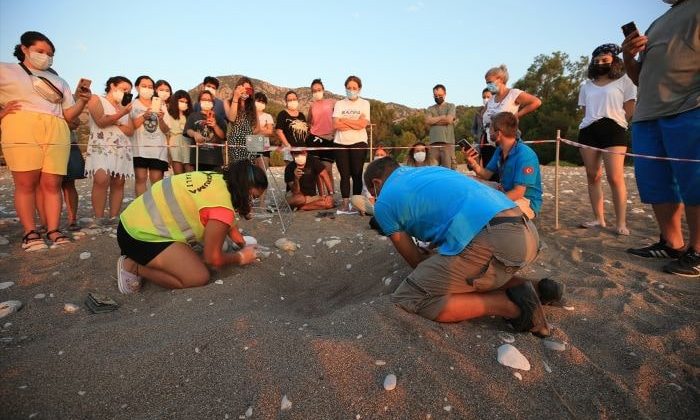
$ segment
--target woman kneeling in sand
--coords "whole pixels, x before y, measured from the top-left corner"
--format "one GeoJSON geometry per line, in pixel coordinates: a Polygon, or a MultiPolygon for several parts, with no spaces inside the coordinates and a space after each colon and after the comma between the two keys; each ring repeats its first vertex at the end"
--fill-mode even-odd
{"type": "Polygon", "coordinates": [[[251,210],[250,199],[259,197],[267,188],[268,182],[264,171],[247,161],[238,161],[222,174],[211,172],[191,172],[170,177],[153,185],[150,189],[131,203],[120,216],[117,237],[122,254],[117,263],[118,286],[121,293],[127,294],[139,292],[143,277],[165,288],[173,289],[203,286],[209,281],[210,275],[207,265],[218,267],[232,264],[247,265],[256,259],[255,246],[246,246],[245,241],[236,227],[234,210],[247,217],[251,210]],[[222,247],[227,235],[242,249],[235,253],[223,253],[222,247]],[[192,242],[203,242],[204,250],[201,258],[188,246],[192,242]]]}

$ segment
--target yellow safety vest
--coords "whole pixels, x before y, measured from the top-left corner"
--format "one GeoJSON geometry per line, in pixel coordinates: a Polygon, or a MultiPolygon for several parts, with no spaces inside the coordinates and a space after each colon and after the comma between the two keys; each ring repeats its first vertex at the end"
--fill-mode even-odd
{"type": "Polygon", "coordinates": [[[199,213],[202,208],[223,207],[234,211],[230,194],[222,175],[211,172],[191,172],[169,177],[152,185],[150,189],[131,203],[122,213],[120,217],[122,224],[131,237],[146,242],[163,242],[174,241],[186,243],[203,240],[204,226],[201,222],[199,213]]]}

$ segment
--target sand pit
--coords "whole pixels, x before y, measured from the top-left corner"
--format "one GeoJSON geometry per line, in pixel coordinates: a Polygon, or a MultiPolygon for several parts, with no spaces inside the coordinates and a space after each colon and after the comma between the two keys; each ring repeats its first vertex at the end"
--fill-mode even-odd
{"type": "MultiPolygon", "coordinates": [[[[12,182],[6,167],[0,171],[0,234],[10,242],[0,248],[0,292],[0,301],[20,300],[24,308],[0,320],[0,412],[3,418],[276,418],[472,418],[495,417],[542,418],[694,418],[700,403],[700,356],[698,344],[700,282],[660,273],[664,261],[647,261],[624,253],[625,248],[656,240],[656,226],[648,206],[640,204],[631,170],[627,169],[630,237],[621,237],[606,229],[577,229],[578,224],[591,218],[583,168],[562,169],[561,230],[553,230],[553,168],[543,168],[545,194],[542,218],[537,223],[546,248],[525,274],[535,277],[551,276],[568,284],[567,308],[546,308],[548,318],[555,328],[549,343],[530,335],[513,333],[501,319],[489,318],[449,325],[436,323],[408,314],[390,304],[387,293],[410,271],[388,241],[369,229],[366,216],[315,217],[317,212],[295,213],[291,229],[283,235],[275,219],[257,218],[240,225],[273,253],[255,265],[216,272],[207,287],[170,292],[147,283],[139,295],[120,295],[115,284],[116,241],[108,230],[90,232],[68,246],[29,254],[20,250],[21,227],[13,221],[12,182]],[[115,313],[89,314],[82,303],[90,290],[110,295],[121,305],[115,313]],[[529,361],[530,371],[498,364],[498,347],[510,342],[529,361]],[[301,246],[292,253],[277,250],[273,243],[284,236],[301,246]],[[396,388],[386,391],[384,383],[390,373],[396,376],[396,388]],[[76,313],[64,312],[66,302],[80,306],[76,313]],[[341,241],[331,249],[324,243],[335,238],[341,241]]],[[[77,182],[81,196],[80,217],[90,217],[89,179],[77,182]]],[[[611,222],[611,205],[605,204],[611,222]]]]}

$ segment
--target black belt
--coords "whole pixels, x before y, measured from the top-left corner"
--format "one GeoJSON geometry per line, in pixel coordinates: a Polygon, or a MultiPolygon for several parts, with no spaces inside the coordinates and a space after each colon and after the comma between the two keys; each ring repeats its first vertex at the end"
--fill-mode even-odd
{"type": "Polygon", "coordinates": [[[491,219],[488,223],[489,226],[494,226],[505,223],[520,223],[524,221],[524,217],[522,216],[502,216],[500,217],[495,217],[491,219]]]}

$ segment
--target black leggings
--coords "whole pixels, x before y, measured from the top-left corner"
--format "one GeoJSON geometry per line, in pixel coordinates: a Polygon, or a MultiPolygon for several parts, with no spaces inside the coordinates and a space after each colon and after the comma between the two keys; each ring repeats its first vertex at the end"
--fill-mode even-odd
{"type": "Polygon", "coordinates": [[[352,177],[352,187],[353,195],[361,195],[363,187],[362,175],[367,152],[366,148],[367,144],[363,142],[359,142],[352,145],[336,145],[335,156],[336,163],[340,177],[340,186],[342,198],[350,198],[350,180],[352,177]]]}

